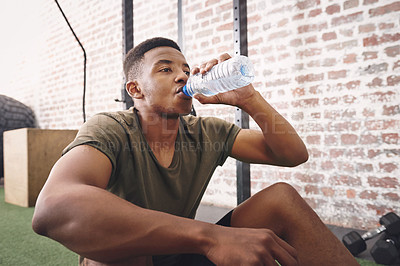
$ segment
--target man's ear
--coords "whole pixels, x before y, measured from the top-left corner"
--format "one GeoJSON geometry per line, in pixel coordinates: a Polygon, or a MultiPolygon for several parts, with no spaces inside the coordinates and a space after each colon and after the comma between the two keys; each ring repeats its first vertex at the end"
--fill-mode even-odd
{"type": "Polygon", "coordinates": [[[141,90],[138,85],[137,81],[130,81],[126,83],[126,90],[127,92],[132,98],[137,99],[143,98],[143,94],[141,90]]]}

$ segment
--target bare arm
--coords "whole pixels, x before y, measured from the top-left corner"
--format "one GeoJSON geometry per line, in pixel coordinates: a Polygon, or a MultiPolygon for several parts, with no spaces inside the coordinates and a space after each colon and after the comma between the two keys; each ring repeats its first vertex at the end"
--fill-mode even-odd
{"type": "Polygon", "coordinates": [[[111,171],[111,163],[103,153],[91,147],[83,145],[74,148],[61,158],[56,164],[38,198],[33,219],[33,227],[36,232],[54,239],[82,256],[98,261],[107,262],[121,262],[140,256],[167,254],[190,253],[204,254],[217,265],[238,265],[242,263],[249,265],[254,265],[259,262],[274,263],[274,259],[278,259],[288,265],[296,265],[296,255],[294,249],[279,239],[269,230],[224,227],[171,215],[138,207],[104,190],[108,182],[111,171]]]}
{"type": "Polygon", "coordinates": [[[95,260],[106,261],[120,260],[128,257],[155,254],[180,253],[204,253],[202,244],[206,242],[202,238],[209,225],[205,223],[197,222],[163,213],[144,209],[134,205],[104,190],[107,184],[111,171],[111,164],[108,158],[101,152],[89,146],[79,146],[74,148],[61,158],[54,167],[38,199],[33,219],[33,227],[36,232],[47,236],[61,243],[70,249],[84,256],[95,260]]]}
{"type": "MultiPolygon", "coordinates": [[[[296,166],[308,160],[308,152],[303,142],[294,129],[254,88],[251,84],[242,88],[208,97],[196,93],[195,98],[204,104],[210,103],[213,104],[226,104],[239,107],[250,115],[260,127],[261,131],[257,130],[244,129],[239,132],[232,149],[231,156],[242,161],[253,163],[259,163],[286,166],[296,166]]],[[[193,68],[193,74],[199,72],[204,73],[212,68],[216,64],[230,58],[229,54],[222,54],[218,60],[214,59],[202,65],[198,68],[193,68]]]]}

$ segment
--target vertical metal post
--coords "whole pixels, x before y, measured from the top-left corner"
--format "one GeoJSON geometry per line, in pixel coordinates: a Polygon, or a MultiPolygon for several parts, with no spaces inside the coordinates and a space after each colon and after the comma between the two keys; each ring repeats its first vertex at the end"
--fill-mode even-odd
{"type": "MultiPolygon", "coordinates": [[[[248,54],[247,27],[247,0],[233,0],[234,34],[234,53],[247,56],[248,54]]],[[[236,162],[237,172],[237,204],[241,203],[250,197],[251,193],[250,172],[250,164],[238,161],[236,162]]],[[[235,124],[243,128],[249,128],[249,115],[238,107],[235,114],[235,124]]]]}
{"type": "Polygon", "coordinates": [[[182,51],[183,47],[183,21],[182,4],[182,0],[178,0],[177,4],[178,18],[178,44],[182,51]]]}
{"type": "MultiPolygon", "coordinates": [[[[134,39],[133,30],[133,0],[122,0],[122,8],[123,30],[124,44],[123,42],[124,48],[124,58],[128,51],[133,48],[133,37],[134,39]]],[[[128,94],[125,88],[125,85],[126,81],[125,81],[122,87],[121,92],[122,102],[124,102],[124,105],[125,109],[129,109],[133,105],[133,101],[132,99],[128,94]]]]}

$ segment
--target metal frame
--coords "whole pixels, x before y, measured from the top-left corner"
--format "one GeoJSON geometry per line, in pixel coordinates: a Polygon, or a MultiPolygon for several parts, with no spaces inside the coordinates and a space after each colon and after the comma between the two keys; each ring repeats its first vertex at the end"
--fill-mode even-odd
{"type": "MultiPolygon", "coordinates": [[[[123,22],[124,54],[124,58],[126,54],[127,54],[129,50],[133,48],[134,39],[133,28],[133,0],[122,0],[122,16],[123,22]]],[[[117,101],[119,101],[124,103],[124,108],[127,109],[134,105],[132,98],[130,97],[125,88],[126,79],[123,83],[121,91],[121,95],[122,99],[117,101]]]]}
{"type": "MultiPolygon", "coordinates": [[[[248,56],[247,26],[247,0],[233,0],[234,33],[234,53],[238,55],[238,54],[248,56]]],[[[237,186],[237,204],[241,203],[250,197],[251,193],[250,172],[250,164],[236,160],[237,186]]],[[[245,112],[239,108],[237,108],[235,114],[235,124],[245,129],[249,128],[249,115],[245,112]]]]}

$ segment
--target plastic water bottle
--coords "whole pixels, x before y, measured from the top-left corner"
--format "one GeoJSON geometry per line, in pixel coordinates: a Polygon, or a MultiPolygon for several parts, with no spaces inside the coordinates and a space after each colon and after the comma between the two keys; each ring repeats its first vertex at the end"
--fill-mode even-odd
{"type": "Polygon", "coordinates": [[[248,57],[240,55],[231,58],[216,65],[209,71],[203,75],[198,73],[189,77],[187,84],[183,88],[184,95],[185,94],[192,97],[195,93],[200,93],[204,95],[209,96],[243,87],[250,84],[254,78],[254,71],[253,66],[248,57]]]}

